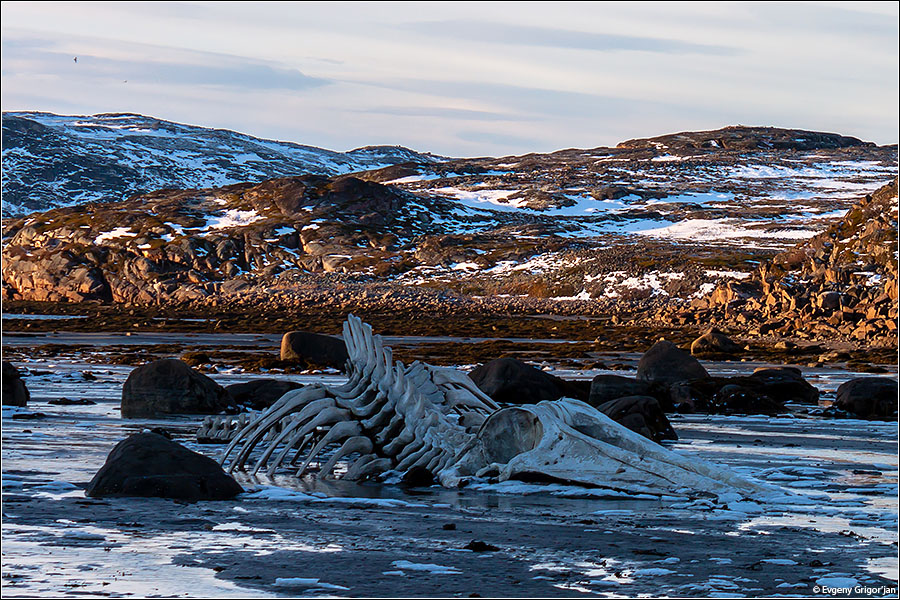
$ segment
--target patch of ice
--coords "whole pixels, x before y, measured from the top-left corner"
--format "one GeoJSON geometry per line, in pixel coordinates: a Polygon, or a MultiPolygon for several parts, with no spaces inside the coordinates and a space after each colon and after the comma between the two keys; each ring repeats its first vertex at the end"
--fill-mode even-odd
{"type": "Polygon", "coordinates": [[[741,223],[733,219],[688,219],[660,227],[650,225],[657,225],[656,221],[645,222],[643,226],[639,224],[625,227],[632,233],[645,236],[679,240],[688,240],[697,242],[708,241],[717,241],[726,239],[755,238],[759,237],[766,238],[800,240],[815,236],[818,232],[804,229],[784,229],[774,230],[749,228],[748,226],[763,222],[745,222],[741,223]]]}
{"type": "Polygon", "coordinates": [[[705,270],[706,276],[711,277],[730,278],[743,280],[752,276],[752,273],[738,271],[724,270],[705,270]]]}
{"type": "Polygon", "coordinates": [[[244,211],[236,209],[229,209],[222,215],[208,217],[204,230],[211,230],[235,227],[240,227],[249,225],[264,218],[255,210],[250,210],[244,211]]]}
{"type": "Polygon", "coordinates": [[[661,576],[675,573],[675,571],[669,569],[658,567],[648,567],[646,568],[641,568],[633,570],[630,574],[633,577],[648,577],[661,576]]]}
{"type": "Polygon", "coordinates": [[[481,267],[477,263],[471,262],[465,262],[461,263],[453,263],[448,267],[452,270],[457,270],[466,271],[477,270],[481,267]]]}
{"type": "Polygon", "coordinates": [[[599,488],[588,488],[581,486],[550,483],[530,483],[511,480],[501,482],[491,483],[476,481],[469,484],[468,489],[489,491],[495,493],[525,495],[536,494],[548,494],[556,496],[578,498],[623,498],[641,500],[659,500],[657,495],[628,493],[616,490],[599,488]]]}
{"type": "Polygon", "coordinates": [[[340,590],[345,591],[351,588],[329,583],[322,582],[317,578],[302,578],[294,577],[292,578],[275,578],[274,587],[293,588],[316,588],[334,590],[340,590]]]}
{"type": "Polygon", "coordinates": [[[415,563],[405,560],[396,560],[391,563],[391,565],[404,571],[412,571],[427,572],[433,574],[460,574],[461,571],[453,567],[427,563],[415,563]]]}
{"type": "Polygon", "coordinates": [[[590,293],[583,289],[577,294],[573,296],[565,296],[553,297],[549,300],[564,301],[587,301],[593,299],[590,293]]]}
{"type": "Polygon", "coordinates": [[[696,158],[696,156],[684,156],[666,155],[662,155],[651,158],[651,162],[678,162],[686,160],[692,158],[696,158]]]}
{"type": "Polygon", "coordinates": [[[104,232],[98,235],[94,240],[94,244],[98,245],[105,241],[122,237],[129,235],[136,235],[131,232],[131,226],[128,227],[118,227],[110,231],[104,232]]]}
{"type": "Polygon", "coordinates": [[[453,187],[444,187],[430,190],[433,193],[452,197],[469,207],[479,209],[483,209],[513,211],[517,210],[521,204],[521,200],[508,202],[504,202],[505,199],[516,192],[516,190],[465,190],[453,187]]]}
{"type": "Polygon", "coordinates": [[[694,204],[700,206],[709,203],[729,203],[734,201],[735,197],[733,193],[710,192],[708,193],[691,193],[667,196],[663,198],[647,200],[644,204],[649,206],[663,204],[694,204]]]}
{"type": "Polygon", "coordinates": [[[259,533],[275,533],[275,531],[270,529],[265,529],[247,526],[237,522],[231,522],[227,523],[223,523],[216,525],[211,529],[214,531],[228,531],[232,532],[259,533]]]}
{"type": "Polygon", "coordinates": [[[180,237],[184,236],[184,227],[178,224],[172,223],[166,223],[164,224],[173,230],[173,234],[165,234],[161,236],[161,239],[167,242],[171,242],[176,237],[180,237]]]}
{"type": "Polygon", "coordinates": [[[770,564],[788,566],[792,566],[799,564],[797,562],[790,559],[762,559],[761,562],[770,564]]]}
{"type": "Polygon", "coordinates": [[[458,174],[454,173],[450,173],[446,175],[440,175],[433,173],[427,173],[425,174],[413,175],[383,182],[383,185],[414,183],[452,177],[458,177],[458,174]]]}
{"type": "Polygon", "coordinates": [[[397,499],[385,498],[341,497],[336,496],[332,497],[313,495],[302,492],[274,486],[260,486],[246,492],[243,496],[251,500],[265,500],[346,504],[357,506],[365,506],[391,508],[402,507],[425,507],[425,504],[413,503],[397,499]]]}
{"type": "Polygon", "coordinates": [[[816,580],[816,585],[817,585],[823,588],[829,588],[833,590],[844,590],[844,593],[851,593],[855,587],[859,586],[859,582],[854,578],[840,574],[834,573],[836,574],[829,574],[816,580]]]}

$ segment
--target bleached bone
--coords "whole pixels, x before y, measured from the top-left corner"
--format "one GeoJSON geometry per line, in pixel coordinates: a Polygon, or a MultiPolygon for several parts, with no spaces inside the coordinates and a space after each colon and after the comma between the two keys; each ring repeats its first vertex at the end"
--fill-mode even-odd
{"type": "Polygon", "coordinates": [[[561,400],[501,409],[488,418],[473,441],[452,467],[440,473],[442,485],[456,486],[462,477],[488,471],[495,471],[500,481],[536,476],[632,493],[659,494],[662,489],[678,494],[708,493],[713,495],[734,492],[753,497],[772,492],[770,488],[747,480],[722,467],[671,451],[615,422],[606,415],[583,402],[572,399],[561,400]]]}
{"type": "Polygon", "coordinates": [[[350,463],[342,478],[354,480],[383,475],[390,470],[404,474],[414,469],[424,469],[445,487],[457,487],[472,478],[494,473],[499,480],[533,478],[553,479],[629,493],[667,495],[736,493],[753,497],[771,492],[770,488],[742,478],[722,467],[675,453],[627,429],[585,403],[570,399],[502,409],[457,370],[416,362],[408,366],[393,360],[391,351],[369,326],[351,314],[344,325],[343,336],[348,352],[348,381],[341,386],[313,385],[287,393],[264,412],[235,418],[208,417],[197,436],[232,438],[221,460],[232,471],[243,468],[259,446],[253,474],[265,467],[270,477],[280,467],[301,463],[296,475],[301,476],[317,463],[320,477],[330,477],[341,459],[350,463]]]}

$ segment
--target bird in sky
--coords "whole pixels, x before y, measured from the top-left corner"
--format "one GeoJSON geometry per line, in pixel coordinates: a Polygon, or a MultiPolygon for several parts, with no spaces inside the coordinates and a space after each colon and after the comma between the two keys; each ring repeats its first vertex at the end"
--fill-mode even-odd
{"type": "Polygon", "coordinates": [[[78,62],[78,58],[77,56],[73,58],[73,60],[76,64],[78,62]]]}

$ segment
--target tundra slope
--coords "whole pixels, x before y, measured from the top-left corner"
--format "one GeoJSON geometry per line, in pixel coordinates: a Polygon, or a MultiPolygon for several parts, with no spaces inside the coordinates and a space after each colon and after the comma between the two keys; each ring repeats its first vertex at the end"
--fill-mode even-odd
{"type": "MultiPolygon", "coordinates": [[[[8,222],[4,230],[4,296],[8,299],[73,302],[95,300],[142,304],[192,303],[207,306],[292,305],[328,301],[349,310],[366,305],[389,309],[542,312],[600,314],[657,311],[685,322],[674,309],[706,310],[709,306],[689,306],[719,286],[752,278],[760,265],[838,222],[859,197],[880,187],[896,172],[896,147],[881,147],[838,135],[765,128],[732,128],[623,142],[619,147],[564,151],[543,155],[407,163],[348,175],[308,175],[196,190],[164,190],[120,201],[60,208],[8,222]]],[[[891,268],[883,279],[867,278],[865,288],[888,288],[891,268]]],[[[876,203],[886,224],[896,221],[886,205],[876,203]]]]}
{"type": "Polygon", "coordinates": [[[345,153],[292,143],[258,138],[228,130],[197,127],[130,113],[114,113],[89,116],[64,116],[40,112],[3,112],[2,184],[4,217],[80,203],[114,201],[159,189],[201,188],[308,173],[334,175],[412,161],[427,163],[439,158],[395,146],[375,146],[360,148],[345,153]]]}

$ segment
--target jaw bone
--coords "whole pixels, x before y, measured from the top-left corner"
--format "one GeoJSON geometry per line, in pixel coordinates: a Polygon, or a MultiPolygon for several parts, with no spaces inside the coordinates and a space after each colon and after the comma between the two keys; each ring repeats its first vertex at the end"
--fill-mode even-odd
{"type": "Polygon", "coordinates": [[[416,362],[408,366],[392,360],[392,352],[368,326],[351,314],[344,326],[344,338],[348,351],[348,381],[342,386],[312,385],[286,394],[267,410],[250,418],[207,418],[200,431],[209,439],[233,436],[222,458],[223,465],[232,457],[228,470],[243,469],[259,445],[262,449],[252,470],[254,474],[265,466],[270,477],[280,466],[301,465],[295,474],[300,477],[316,463],[321,477],[328,477],[342,458],[351,462],[342,479],[379,477],[390,471],[406,473],[414,469],[424,469],[445,487],[458,487],[474,477],[496,475],[500,480],[530,478],[551,479],[631,493],[668,495],[737,493],[752,497],[766,494],[770,488],[743,479],[721,467],[672,452],[622,426],[585,403],[571,399],[501,409],[462,372],[416,362]]]}

